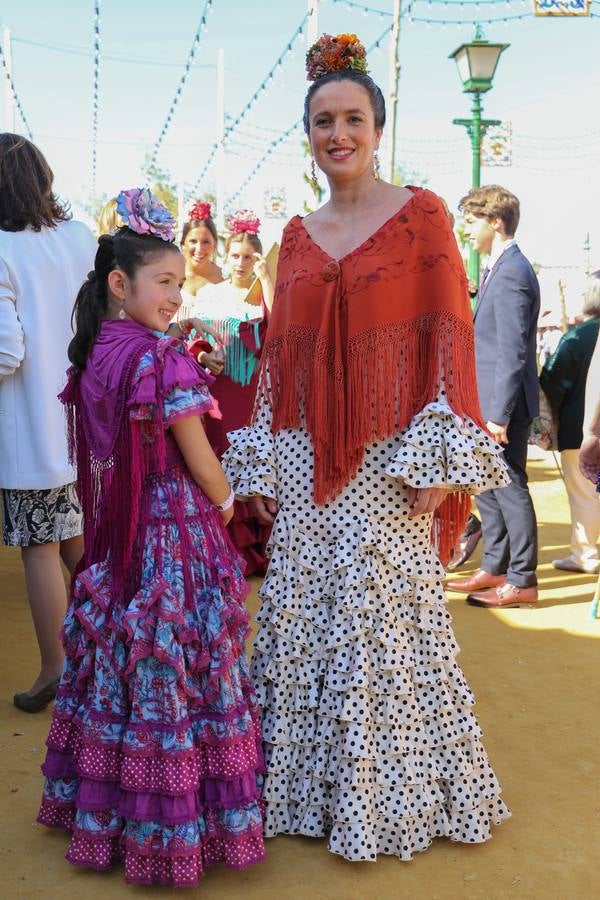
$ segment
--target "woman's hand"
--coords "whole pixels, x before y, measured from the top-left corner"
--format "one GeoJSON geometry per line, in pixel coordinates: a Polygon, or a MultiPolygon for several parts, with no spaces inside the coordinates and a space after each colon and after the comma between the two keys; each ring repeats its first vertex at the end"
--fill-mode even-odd
{"type": "Polygon", "coordinates": [[[202,351],[196,356],[199,364],[209,369],[210,372],[215,375],[219,375],[223,371],[224,365],[223,351],[215,349],[209,352],[202,351]]]}
{"type": "Polygon", "coordinates": [[[223,343],[223,338],[216,330],[204,323],[201,319],[194,317],[190,318],[184,319],[178,323],[184,335],[194,330],[199,334],[204,335],[211,336],[219,343],[223,343]]]}
{"type": "Polygon", "coordinates": [[[418,489],[414,487],[408,486],[407,491],[410,507],[409,518],[414,518],[429,513],[433,513],[447,497],[447,489],[439,487],[427,488],[418,489]]]}
{"type": "Polygon", "coordinates": [[[582,473],[586,478],[596,484],[600,471],[600,437],[592,435],[585,439],[581,445],[579,453],[579,466],[582,473]]]}
{"type": "Polygon", "coordinates": [[[250,501],[256,516],[263,525],[272,525],[278,511],[278,505],[276,501],[272,499],[257,495],[252,497],[250,501]]]}

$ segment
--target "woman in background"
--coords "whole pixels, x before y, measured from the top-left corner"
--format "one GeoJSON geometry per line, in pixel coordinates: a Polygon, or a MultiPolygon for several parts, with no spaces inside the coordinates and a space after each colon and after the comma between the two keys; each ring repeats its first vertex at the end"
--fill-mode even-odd
{"type": "Polygon", "coordinates": [[[198,300],[200,291],[209,285],[216,285],[223,281],[222,271],[215,261],[218,244],[218,234],[211,212],[211,204],[204,201],[196,201],[183,228],[180,246],[186,263],[186,279],[182,293],[182,305],[176,317],[176,322],[191,317],[191,310],[198,300]]]}
{"type": "Polygon", "coordinates": [[[68,463],[65,417],[57,395],[64,386],[73,303],[82,282],[93,265],[96,245],[92,232],[81,222],[73,221],[67,209],[60,204],[53,192],[53,173],[39,149],[20,135],[0,134],[0,422],[0,486],[2,490],[4,544],[21,547],[27,591],[41,658],[40,671],[30,688],[13,696],[16,708],[32,713],[42,710],[55,696],[64,658],[59,634],[67,607],[67,594],[60,559],[72,573],[83,551],[81,510],[74,486],[75,472],[68,463]]]}

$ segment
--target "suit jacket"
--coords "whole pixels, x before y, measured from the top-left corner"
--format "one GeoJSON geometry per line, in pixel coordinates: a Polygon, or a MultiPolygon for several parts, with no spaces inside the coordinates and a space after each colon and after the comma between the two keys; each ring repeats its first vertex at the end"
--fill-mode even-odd
{"type": "Polygon", "coordinates": [[[539,413],[539,386],[536,363],[536,334],[540,303],[540,293],[538,281],[531,265],[515,243],[498,258],[479,294],[474,311],[474,325],[477,379],[483,419],[506,425],[512,420],[532,418],[539,413]]]}

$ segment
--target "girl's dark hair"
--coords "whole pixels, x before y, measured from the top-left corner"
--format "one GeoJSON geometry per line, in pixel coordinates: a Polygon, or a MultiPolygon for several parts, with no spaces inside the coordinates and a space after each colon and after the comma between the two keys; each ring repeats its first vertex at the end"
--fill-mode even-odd
{"type": "Polygon", "coordinates": [[[373,111],[376,128],[384,128],[386,119],[385,101],[381,90],[369,75],[352,69],[344,69],[339,71],[331,72],[316,79],[309,88],[305,98],[303,122],[306,135],[310,135],[310,103],[316,92],[323,86],[328,83],[346,80],[352,81],[362,86],[367,93],[373,111]]]}
{"type": "Polygon", "coordinates": [[[111,271],[120,268],[132,281],[140,267],[151,262],[151,258],[170,250],[179,253],[177,246],[153,235],[139,235],[124,225],[113,234],[100,235],[93,269],[79,290],[73,310],[72,319],[75,334],[68,347],[68,358],[79,371],[84,369],[90,352],[99,332],[103,319],[107,316],[109,309],[108,277],[111,271]]]}
{"type": "Polygon", "coordinates": [[[248,241],[257,253],[262,254],[262,243],[258,235],[246,232],[241,232],[237,233],[233,233],[229,234],[225,242],[225,254],[228,255],[232,244],[237,242],[241,243],[245,240],[248,241]]]}
{"type": "Polygon", "coordinates": [[[60,222],[71,218],[68,208],[60,203],[53,192],[53,173],[41,151],[32,143],[22,136],[6,132],[0,135],[0,231],[19,232],[29,227],[38,233],[44,226],[53,228],[60,222]]]}
{"type": "Polygon", "coordinates": [[[212,236],[217,246],[218,246],[218,233],[214,222],[212,218],[206,219],[195,219],[185,222],[182,231],[180,246],[184,245],[189,232],[198,227],[205,226],[212,236]]]}

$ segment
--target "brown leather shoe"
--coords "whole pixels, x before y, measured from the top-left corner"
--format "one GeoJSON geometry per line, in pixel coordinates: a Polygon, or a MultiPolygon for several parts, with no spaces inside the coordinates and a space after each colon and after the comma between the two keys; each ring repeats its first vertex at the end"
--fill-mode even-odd
{"type": "Polygon", "coordinates": [[[458,592],[470,593],[488,588],[496,588],[502,586],[506,580],[506,575],[493,575],[479,568],[472,576],[462,579],[445,581],[445,588],[448,590],[458,592]]]}
{"type": "Polygon", "coordinates": [[[22,692],[14,694],[13,701],[15,707],[22,711],[29,713],[36,713],[42,711],[55,698],[59,683],[59,679],[56,679],[44,687],[34,694],[26,692],[22,692]]]}
{"type": "Polygon", "coordinates": [[[538,597],[537,587],[519,587],[506,583],[499,587],[470,593],[466,598],[468,604],[483,607],[492,608],[532,607],[536,605],[538,597]]]}

